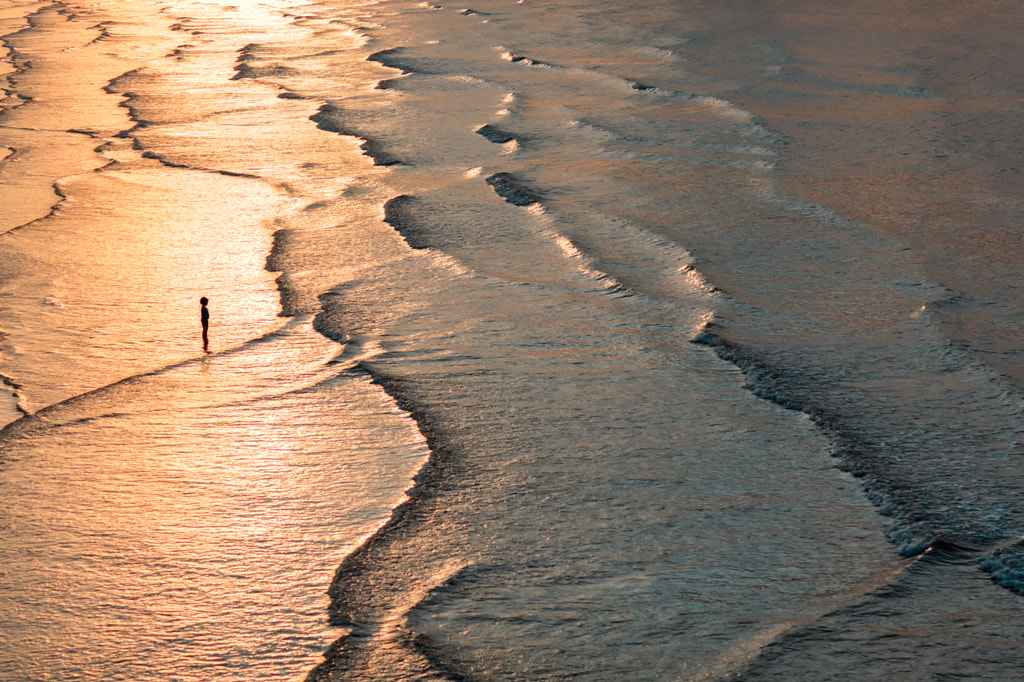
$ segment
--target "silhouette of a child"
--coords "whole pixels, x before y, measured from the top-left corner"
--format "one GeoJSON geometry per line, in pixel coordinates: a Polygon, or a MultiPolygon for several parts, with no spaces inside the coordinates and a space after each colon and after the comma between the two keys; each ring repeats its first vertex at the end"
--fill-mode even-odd
{"type": "Polygon", "coordinates": [[[208,352],[208,343],[209,311],[207,307],[208,301],[207,297],[201,297],[200,300],[201,309],[200,313],[202,328],[202,336],[204,352],[208,352]]]}

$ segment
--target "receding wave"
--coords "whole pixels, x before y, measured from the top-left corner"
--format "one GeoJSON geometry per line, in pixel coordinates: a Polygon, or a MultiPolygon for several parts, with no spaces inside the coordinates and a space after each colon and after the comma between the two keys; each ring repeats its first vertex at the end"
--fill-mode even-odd
{"type": "Polygon", "coordinates": [[[510,52],[506,52],[501,55],[504,59],[512,63],[521,64],[548,69],[555,68],[561,68],[554,64],[522,55],[510,52]]]}
{"type": "Polygon", "coordinates": [[[359,138],[363,140],[360,147],[378,166],[391,166],[401,164],[401,160],[384,150],[381,143],[367,137],[348,121],[343,109],[333,104],[323,104],[315,115],[310,116],[310,120],[316,123],[318,128],[343,135],[359,138]]]}
{"type": "MultiPolygon", "coordinates": [[[[916,440],[907,442],[880,440],[872,425],[893,436],[902,430],[886,424],[903,418],[901,411],[884,397],[864,403],[870,395],[835,394],[836,380],[817,375],[806,365],[790,368],[775,355],[729,339],[729,330],[711,321],[693,340],[738,366],[748,378],[748,386],[757,396],[807,415],[832,437],[840,468],[861,479],[870,499],[891,522],[889,534],[904,555],[944,556],[950,552],[990,573],[994,582],[1021,593],[1021,554],[1019,544],[1005,545],[1019,535],[1016,488],[1021,479],[1012,460],[1001,454],[979,458],[980,454],[999,445],[999,434],[969,432],[963,423],[956,427],[957,436],[972,450],[969,455],[975,462],[971,480],[986,482],[977,489],[966,489],[959,479],[961,457],[952,446],[943,426],[936,425],[932,434],[918,428],[916,440]],[[930,471],[926,481],[921,480],[922,467],[930,471]]],[[[959,386],[961,401],[987,406],[993,416],[1001,414],[1016,422],[1018,408],[1010,406],[1013,401],[981,371],[980,375],[969,362],[959,367],[941,370],[931,380],[959,386]]],[[[927,411],[919,407],[913,418],[925,425],[927,411]]],[[[951,356],[957,353],[951,346],[945,352],[951,356]]]]}
{"type": "Polygon", "coordinates": [[[423,237],[422,233],[415,228],[412,219],[412,211],[417,202],[416,198],[406,195],[401,195],[388,200],[384,206],[385,222],[393,226],[411,247],[417,249],[427,248],[431,246],[428,240],[423,237]]]}
{"type": "Polygon", "coordinates": [[[513,174],[505,172],[501,172],[488,176],[485,180],[494,190],[500,196],[510,203],[517,206],[528,206],[539,203],[541,199],[537,193],[531,190],[518,178],[513,174]]]}
{"type": "Polygon", "coordinates": [[[521,136],[495,127],[489,124],[486,124],[476,129],[476,133],[497,144],[505,144],[511,142],[521,142],[521,136]]]}
{"type": "Polygon", "coordinates": [[[0,432],[4,436],[13,436],[27,430],[51,428],[60,424],[123,414],[125,404],[143,411],[160,411],[242,403],[274,395],[282,395],[315,385],[356,364],[358,357],[351,357],[341,365],[335,363],[344,348],[313,330],[311,317],[304,316],[291,319],[274,332],[212,355],[187,360],[130,377],[46,407],[7,425],[0,432]],[[145,391],[148,401],[132,401],[130,397],[145,391]],[[203,375],[207,380],[197,380],[196,375],[203,375]]]}
{"type": "Polygon", "coordinates": [[[447,582],[467,564],[440,554],[417,551],[418,570],[410,572],[403,561],[396,561],[395,552],[404,553],[424,542],[423,525],[433,525],[441,492],[457,486],[464,461],[439,436],[426,412],[418,407],[410,384],[361,364],[359,369],[365,372],[405,411],[414,419],[426,440],[430,455],[414,478],[414,485],[406,493],[406,499],[394,509],[388,521],[347,555],[337,570],[328,592],[330,596],[329,618],[333,625],[350,628],[350,633],[336,641],[325,654],[327,660],[309,673],[306,682],[326,682],[335,668],[347,671],[363,670],[372,675],[383,669],[400,670],[417,664],[444,680],[447,672],[421,653],[412,634],[403,628],[403,616],[434,590],[447,582]],[[377,589],[386,583],[387,589],[377,589]]]}
{"type": "Polygon", "coordinates": [[[269,63],[254,63],[261,59],[258,53],[261,46],[254,44],[249,44],[240,49],[238,60],[234,68],[236,73],[231,80],[287,77],[295,74],[296,70],[281,64],[269,63]]]}
{"type": "Polygon", "coordinates": [[[996,583],[1024,597],[1024,539],[1008,546],[1000,547],[986,556],[981,562],[980,566],[984,571],[988,572],[996,583]]]}
{"type": "Polygon", "coordinates": [[[429,71],[425,71],[420,68],[412,68],[403,60],[404,52],[402,48],[397,47],[378,51],[371,54],[367,57],[367,60],[377,62],[389,67],[397,69],[407,74],[417,73],[429,73],[429,71]]]}

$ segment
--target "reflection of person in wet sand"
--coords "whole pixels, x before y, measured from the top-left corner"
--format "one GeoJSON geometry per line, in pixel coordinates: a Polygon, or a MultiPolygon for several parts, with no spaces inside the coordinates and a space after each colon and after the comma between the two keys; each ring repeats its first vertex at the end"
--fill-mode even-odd
{"type": "Polygon", "coordinates": [[[209,316],[209,311],[207,307],[208,300],[205,296],[200,298],[201,309],[200,313],[202,328],[202,336],[204,352],[208,352],[208,338],[209,316]]]}

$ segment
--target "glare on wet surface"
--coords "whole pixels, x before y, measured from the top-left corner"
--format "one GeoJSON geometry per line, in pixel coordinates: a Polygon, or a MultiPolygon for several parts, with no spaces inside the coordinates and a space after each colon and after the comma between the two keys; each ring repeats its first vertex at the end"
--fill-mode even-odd
{"type": "MultiPolygon", "coordinates": [[[[0,445],[0,680],[281,680],[303,676],[338,632],[327,625],[327,588],[339,560],[385,520],[427,454],[414,422],[354,364],[358,357],[313,330],[311,316],[282,317],[277,273],[267,270],[278,219],[302,208],[292,190],[255,172],[275,173],[301,186],[301,169],[288,154],[313,145],[321,153],[346,152],[315,171],[327,176],[320,191],[333,196],[345,186],[347,162],[362,163],[353,142],[317,130],[307,117],[315,108],[277,98],[277,88],[230,81],[238,49],[258,36],[265,41],[294,32],[280,12],[303,3],[77,3],[78,15],[24,4],[25,11],[39,10],[32,32],[21,35],[22,57],[37,57],[17,82],[37,99],[21,101],[0,123],[3,372],[21,410],[35,415],[7,426],[0,445]],[[109,79],[138,68],[157,79],[176,77],[174,95],[181,112],[227,112],[214,124],[146,129],[145,139],[173,153],[176,138],[192,136],[181,148],[216,153],[220,163],[192,168],[145,153],[120,93],[103,89],[109,79]],[[211,354],[203,354],[199,296],[209,297],[211,354]],[[253,145],[253,138],[272,130],[293,147],[253,145]],[[172,56],[171,49],[188,42],[186,61],[172,56]]],[[[148,92],[168,93],[170,80],[148,92]]]]}
{"type": "Polygon", "coordinates": [[[317,661],[324,646],[336,635],[326,624],[326,588],[341,557],[384,519],[426,454],[425,446],[405,415],[364,375],[326,372],[316,357],[305,375],[295,362],[297,339],[287,337],[257,349],[196,362],[82,398],[9,435],[0,454],[0,512],[6,540],[0,547],[0,624],[4,632],[0,679],[151,679],[206,680],[212,665],[219,680],[279,679],[297,675],[317,661]],[[288,392],[286,383],[321,378],[318,374],[336,375],[312,387],[288,392]],[[273,377],[284,368],[299,369],[297,376],[273,377]],[[255,357],[262,371],[252,371],[255,357]]]}

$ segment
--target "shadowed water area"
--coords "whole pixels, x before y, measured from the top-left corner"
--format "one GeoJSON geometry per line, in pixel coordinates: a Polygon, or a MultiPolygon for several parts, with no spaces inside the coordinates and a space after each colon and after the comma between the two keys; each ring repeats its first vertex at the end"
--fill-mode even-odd
{"type": "Polygon", "coordinates": [[[1019,149],[1013,122],[1019,98],[1020,11],[997,2],[945,8],[903,2],[829,5],[678,2],[619,7],[487,0],[468,8],[411,2],[0,2],[7,98],[0,119],[0,324],[8,424],[0,434],[0,679],[617,680],[1015,678],[1019,672],[1021,488],[1019,149]],[[210,354],[200,340],[199,296],[210,297],[210,354]]]}

